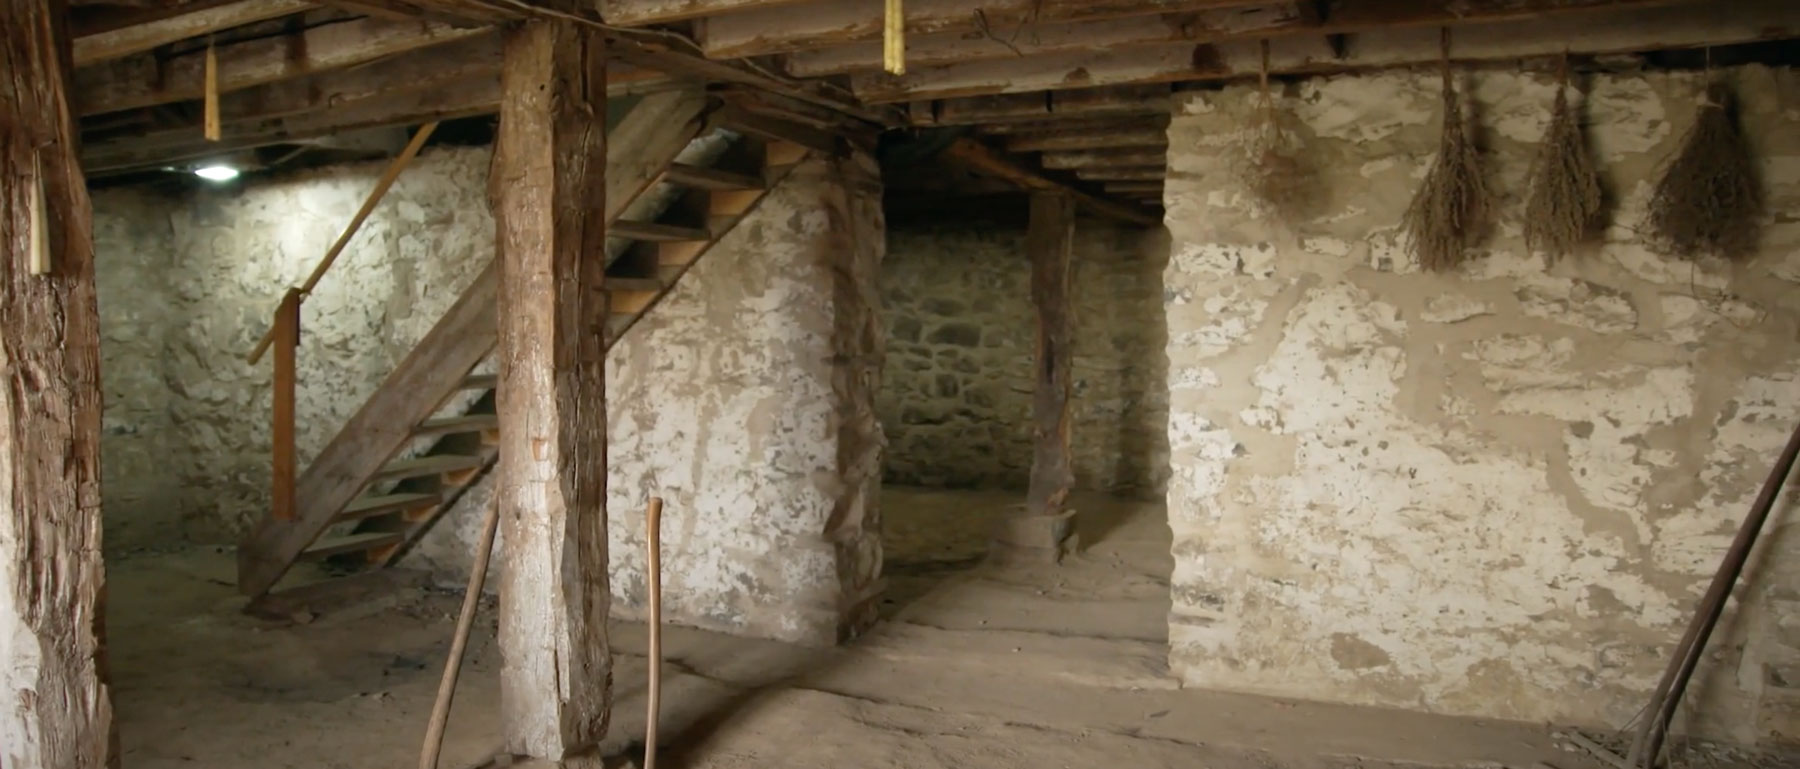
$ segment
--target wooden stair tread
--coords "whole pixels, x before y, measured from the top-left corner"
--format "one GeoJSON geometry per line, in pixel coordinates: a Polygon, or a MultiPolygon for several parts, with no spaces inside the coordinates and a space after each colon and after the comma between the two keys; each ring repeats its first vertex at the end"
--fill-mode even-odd
{"type": "Polygon", "coordinates": [[[397,544],[403,541],[404,535],[398,532],[365,532],[336,537],[321,538],[305,549],[301,554],[302,558],[316,559],[346,553],[371,550],[397,544]]]}
{"type": "Polygon", "coordinates": [[[658,223],[627,220],[622,219],[616,221],[610,226],[608,235],[641,241],[664,242],[705,241],[711,240],[711,235],[706,229],[658,223]]]}
{"type": "Polygon", "coordinates": [[[433,418],[420,423],[413,431],[413,436],[449,435],[449,434],[478,432],[498,428],[499,419],[497,414],[471,414],[460,416],[433,418]]]}
{"type": "Polygon", "coordinates": [[[615,291],[643,291],[660,292],[666,285],[663,281],[653,278],[606,276],[603,285],[605,289],[615,291]]]}
{"type": "Polygon", "coordinates": [[[680,163],[675,163],[668,168],[665,178],[669,182],[683,186],[708,190],[728,190],[759,189],[763,188],[763,180],[757,176],[739,173],[717,168],[703,167],[680,163]]]}
{"type": "Polygon", "coordinates": [[[376,473],[373,480],[392,480],[427,476],[480,468],[484,464],[484,460],[477,456],[450,454],[424,456],[390,462],[376,473]]]}
{"type": "Polygon", "coordinates": [[[498,379],[498,374],[472,374],[464,378],[460,385],[461,389],[469,390],[486,389],[493,389],[497,387],[498,379]]]}
{"type": "Polygon", "coordinates": [[[439,503],[441,499],[440,495],[429,493],[400,493],[361,497],[348,504],[335,520],[350,520],[376,516],[388,513],[424,508],[439,503]]]}

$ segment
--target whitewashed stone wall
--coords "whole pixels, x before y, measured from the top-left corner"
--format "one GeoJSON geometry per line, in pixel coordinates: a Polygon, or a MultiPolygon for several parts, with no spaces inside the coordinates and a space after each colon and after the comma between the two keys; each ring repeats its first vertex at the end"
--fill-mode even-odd
{"type": "MultiPolygon", "coordinates": [[[[857,630],[873,610],[880,566],[878,497],[881,436],[872,408],[880,377],[882,339],[874,283],[884,248],[878,175],[869,157],[837,161],[811,160],[797,169],[751,215],[698,262],[667,297],[608,353],[609,539],[615,616],[640,617],[646,600],[643,510],[649,497],[660,494],[666,501],[663,523],[664,611],[669,621],[733,633],[824,645],[857,630]]],[[[491,478],[479,482],[415,550],[409,560],[455,581],[464,576],[492,485],[491,478]]]]}
{"type": "MultiPolygon", "coordinates": [[[[1309,170],[1325,198],[1313,217],[1284,224],[1263,216],[1231,180],[1231,144],[1251,121],[1254,91],[1238,88],[1186,96],[1171,122],[1167,221],[1173,240],[1167,275],[1173,472],[1167,499],[1175,540],[1171,664],[1188,685],[1502,718],[1621,725],[1638,709],[1786,435],[1800,416],[1800,75],[1752,66],[1719,74],[1737,85],[1774,214],[1758,256],[1745,266],[1677,261],[1646,250],[1636,232],[1655,173],[1689,125],[1700,82],[1697,73],[1596,75],[1581,102],[1616,203],[1602,246],[1553,266],[1521,245],[1522,182],[1554,92],[1547,78],[1498,71],[1468,77],[1503,217],[1482,258],[1451,275],[1422,274],[1403,249],[1395,228],[1437,145],[1439,93],[1435,74],[1388,74],[1304,80],[1281,103],[1296,116],[1309,170]]],[[[1800,731],[1800,543],[1791,533],[1797,514],[1785,503],[1700,677],[1698,731],[1745,741],[1800,731]]]]}
{"type": "MultiPolygon", "coordinates": [[[[936,226],[917,224],[892,229],[881,281],[890,356],[879,400],[880,414],[890,442],[885,471],[889,482],[928,486],[1024,489],[1031,463],[1031,408],[1036,321],[1029,290],[1030,271],[1022,227],[994,225],[973,219],[936,226]]],[[[1167,474],[1166,413],[1162,273],[1168,251],[1164,231],[1129,228],[1084,218],[1076,226],[1074,298],[1076,309],[1072,445],[1078,486],[1124,494],[1161,494],[1167,474]]]]}

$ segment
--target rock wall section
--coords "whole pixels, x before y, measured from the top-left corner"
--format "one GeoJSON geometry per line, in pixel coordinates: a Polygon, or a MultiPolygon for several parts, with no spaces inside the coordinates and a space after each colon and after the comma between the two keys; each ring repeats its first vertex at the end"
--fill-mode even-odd
{"type": "MultiPolygon", "coordinates": [[[[673,622],[739,634],[826,645],[859,628],[880,588],[879,509],[880,426],[873,418],[873,394],[880,380],[882,353],[874,279],[884,251],[879,181],[871,159],[861,156],[838,161],[810,160],[798,168],[752,213],[696,264],[665,299],[610,350],[608,359],[609,541],[615,616],[642,617],[647,595],[643,510],[653,494],[666,499],[662,531],[665,617],[673,622]]],[[[462,580],[491,488],[491,477],[471,489],[409,556],[411,564],[432,568],[449,581],[462,580]]]]}
{"type": "MultiPolygon", "coordinates": [[[[1649,251],[1635,232],[1659,166],[1688,128],[1701,82],[1695,73],[1594,75],[1580,103],[1614,200],[1603,244],[1553,265],[1521,244],[1522,183],[1555,90],[1549,79],[1513,73],[1467,75],[1502,216],[1479,259],[1450,275],[1423,274],[1409,258],[1396,227],[1437,146],[1439,98],[1436,75],[1394,74],[1314,79],[1291,86],[1280,107],[1293,116],[1322,199],[1304,221],[1274,222],[1232,180],[1234,144],[1253,121],[1253,89],[1186,95],[1171,122],[1167,219],[1173,242],[1166,274],[1172,475],[1167,496],[1174,541],[1171,665],[1188,685],[1511,719],[1623,725],[1641,704],[1800,410],[1800,192],[1800,75],[1755,66],[1716,74],[1736,84],[1774,213],[1758,256],[1747,265],[1678,261],[1649,251]]],[[[1796,734],[1800,719],[1800,548],[1784,505],[1698,680],[1698,732],[1744,741],[1796,734]]]]}
{"type": "MultiPolygon", "coordinates": [[[[1031,464],[1032,359],[1036,329],[1022,227],[986,224],[972,220],[939,226],[914,224],[892,230],[882,280],[890,360],[877,404],[890,441],[885,473],[889,482],[922,486],[1024,489],[1031,464]]],[[[1127,494],[1160,494],[1167,476],[1165,358],[1161,294],[1167,242],[1164,232],[1125,228],[1084,218],[1077,223],[1075,254],[1074,462],[1078,486],[1127,494]]]]}

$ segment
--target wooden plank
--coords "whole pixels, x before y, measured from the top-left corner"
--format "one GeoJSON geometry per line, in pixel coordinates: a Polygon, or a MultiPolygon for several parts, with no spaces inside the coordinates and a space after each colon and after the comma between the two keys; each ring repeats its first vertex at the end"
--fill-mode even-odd
{"type": "Polygon", "coordinates": [[[1162,180],[1154,182],[1110,182],[1103,185],[1104,189],[1109,193],[1121,195],[1132,195],[1153,194],[1160,197],[1164,187],[1162,180]]]}
{"type": "MultiPolygon", "coordinates": [[[[482,27],[455,27],[440,23],[362,18],[317,26],[295,35],[241,42],[219,47],[220,91],[228,92],[266,83],[355,65],[417,49],[485,34],[482,27]]],[[[144,54],[77,71],[75,82],[81,96],[80,113],[88,115],[200,98],[204,90],[204,47],[168,60],[144,54]]]]}
{"type": "MultiPolygon", "coordinates": [[[[1458,62],[1513,59],[1567,53],[1588,55],[1724,45],[1783,39],[1800,34],[1800,4],[1772,4],[1743,0],[1666,7],[1653,3],[1624,12],[1605,13],[1590,5],[1577,6],[1585,23],[1575,24],[1546,10],[1545,0],[1533,0],[1527,5],[1540,11],[1522,18],[1498,14],[1460,19],[1453,55],[1458,62]]],[[[1254,40],[1209,44],[1181,43],[1139,46],[1096,53],[1061,54],[918,68],[898,77],[874,72],[852,76],[853,90],[868,103],[879,103],[1136,84],[1228,80],[1255,77],[1260,67],[1260,49],[1254,40]]],[[[1323,74],[1434,63],[1438,58],[1436,29],[1383,26],[1374,21],[1385,16],[1366,14],[1371,31],[1351,36],[1342,56],[1323,37],[1291,36],[1271,41],[1270,69],[1277,74],[1323,74]]]]}
{"type": "Polygon", "coordinates": [[[1028,152],[1086,150],[1114,148],[1154,148],[1167,146],[1166,128],[1146,127],[1075,133],[1030,134],[1012,137],[1005,143],[1009,152],[1028,152]]]}
{"type": "Polygon", "coordinates": [[[272,342],[275,348],[272,393],[272,516],[279,520],[292,520],[295,515],[296,452],[295,448],[296,379],[301,293],[291,288],[284,296],[275,312],[272,342]]]}
{"type": "Polygon", "coordinates": [[[1166,167],[1159,165],[1144,167],[1130,167],[1092,168],[1077,170],[1076,175],[1081,179],[1093,181],[1151,181],[1162,180],[1166,175],[1166,167]]]}
{"type": "Polygon", "coordinates": [[[365,552],[395,545],[402,541],[403,535],[397,532],[367,532],[322,539],[310,546],[303,552],[302,557],[308,559],[321,559],[335,555],[357,552],[365,552]]]}
{"type": "Polygon", "coordinates": [[[1072,291],[1073,273],[1074,200],[1066,194],[1045,191],[1032,194],[1025,248],[1031,265],[1031,293],[1037,321],[1033,407],[1033,459],[1025,506],[1020,517],[1029,520],[1029,526],[1017,521],[1001,526],[995,542],[995,557],[1004,561],[1057,560],[1074,527],[1065,506],[1074,482],[1071,456],[1073,325],[1072,291]]]}
{"type": "Polygon", "coordinates": [[[505,752],[550,761],[580,760],[600,764],[594,750],[606,729],[611,697],[611,674],[606,622],[609,602],[605,500],[607,461],[603,340],[607,315],[601,254],[608,222],[589,213],[606,209],[605,45],[597,31],[559,22],[533,20],[506,33],[500,132],[495,151],[494,211],[501,269],[498,410],[501,421],[497,489],[504,563],[500,586],[501,698],[505,752]]]}
{"type": "Polygon", "coordinates": [[[921,114],[929,125],[988,124],[1018,121],[1037,121],[1048,119],[1100,117],[1134,115],[1168,115],[1170,108],[1171,87],[1166,84],[1130,85],[1030,93],[1004,94],[927,102],[934,108],[921,114]]]}
{"type": "Polygon", "coordinates": [[[309,0],[239,0],[221,5],[207,6],[188,12],[96,33],[83,35],[75,39],[73,53],[75,66],[82,67],[149,51],[160,46],[243,25],[303,12],[317,8],[318,4],[309,0]]]}
{"type": "Polygon", "coordinates": [[[1024,167],[982,143],[963,136],[956,140],[939,155],[941,159],[985,175],[996,177],[1024,189],[1034,191],[1054,191],[1068,193],[1079,204],[1101,215],[1144,226],[1160,226],[1161,217],[1133,206],[1083,192],[1024,167]]]}
{"type": "Polygon", "coordinates": [[[117,741],[103,663],[105,574],[102,561],[100,348],[90,201],[74,151],[79,141],[70,102],[69,45],[63,1],[0,3],[0,233],[0,395],[0,593],[0,617],[5,617],[5,661],[0,670],[0,760],[10,769],[104,768],[117,766],[117,741]],[[34,276],[27,267],[32,194],[43,193],[50,273],[34,276]]]}
{"type": "Polygon", "coordinates": [[[601,16],[607,23],[620,26],[643,26],[762,7],[771,7],[795,4],[804,0],[597,0],[601,16]]]}
{"type": "Polygon", "coordinates": [[[1115,151],[1099,150],[1061,152],[1047,152],[1042,155],[1041,162],[1046,169],[1065,170],[1161,165],[1166,164],[1166,154],[1161,151],[1140,149],[1115,151]]]}
{"type": "Polygon", "coordinates": [[[652,222],[620,220],[613,224],[610,235],[635,240],[657,242],[683,242],[704,241],[712,239],[710,233],[704,229],[652,222]]]}
{"type": "Polygon", "coordinates": [[[1064,118],[1055,120],[1002,122],[978,127],[980,133],[992,135],[1047,134],[1082,132],[1103,132],[1139,128],[1166,129],[1169,121],[1167,114],[1114,117],[1064,118]]]}
{"type": "MultiPolygon", "coordinates": [[[[760,8],[696,20],[696,35],[707,57],[721,59],[776,54],[874,39],[882,33],[883,0],[827,0],[786,7],[760,8]]],[[[975,5],[966,0],[908,0],[905,6],[906,30],[910,36],[952,31],[974,31],[982,22],[997,36],[1013,37],[1016,27],[1025,26],[1020,38],[1029,33],[1030,26],[1048,22],[1088,22],[1120,17],[1164,13],[1178,13],[1266,4],[1270,0],[986,0],[975,5]]]]}

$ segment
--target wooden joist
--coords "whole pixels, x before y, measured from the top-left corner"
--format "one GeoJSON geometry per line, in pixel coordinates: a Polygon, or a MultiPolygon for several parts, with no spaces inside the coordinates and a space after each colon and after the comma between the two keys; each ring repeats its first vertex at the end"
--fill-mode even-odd
{"type": "MultiPolygon", "coordinates": [[[[453,26],[431,22],[360,18],[321,25],[290,36],[246,41],[218,47],[219,89],[224,92],[350,66],[422,48],[485,34],[486,28],[453,26]]],[[[76,84],[81,97],[79,109],[83,116],[200,98],[204,92],[204,45],[187,54],[164,61],[146,53],[77,71],[76,84]]]]}
{"type": "Polygon", "coordinates": [[[1134,167],[1093,168],[1079,170],[1075,172],[1079,178],[1092,181],[1160,181],[1166,176],[1166,168],[1159,164],[1154,166],[1134,167]]]}
{"type": "Polygon", "coordinates": [[[791,5],[803,0],[597,0],[601,16],[607,23],[620,26],[640,26],[676,21],[703,16],[740,11],[753,8],[791,5]]]}
{"type": "Polygon", "coordinates": [[[1169,121],[1166,113],[1146,116],[1071,118],[1056,120],[1004,122],[980,126],[977,130],[983,134],[1013,136],[1036,134],[1100,133],[1131,129],[1166,129],[1169,121]]]}
{"type": "Polygon", "coordinates": [[[954,141],[938,156],[943,160],[963,167],[980,174],[997,178],[1029,191],[1048,191],[1068,194],[1077,203],[1100,215],[1143,226],[1156,226],[1161,224],[1161,217],[1143,209],[1079,190],[1024,166],[976,140],[965,137],[954,141]]]}
{"type": "Polygon", "coordinates": [[[1171,85],[1153,84],[982,96],[911,104],[908,115],[914,125],[989,124],[1069,118],[1111,117],[1133,115],[1168,115],[1170,106],[1171,85]]]}
{"type": "Polygon", "coordinates": [[[211,33],[243,25],[307,11],[319,7],[313,0],[237,0],[219,5],[200,4],[198,9],[77,37],[73,49],[74,63],[78,68],[149,51],[157,47],[190,38],[201,38],[211,33]]]}
{"type": "MultiPolygon", "coordinates": [[[[1260,50],[1253,40],[1210,44],[1179,43],[1121,48],[1099,53],[1062,54],[918,68],[901,77],[873,73],[853,76],[853,88],[866,102],[879,103],[1132,84],[1253,78],[1260,68],[1260,50]]],[[[1468,25],[1457,32],[1453,54],[1456,61],[1502,60],[1567,53],[1584,55],[1723,45],[1782,39],[1800,34],[1800,3],[1771,4],[1752,0],[1729,0],[1703,4],[1643,7],[1604,18],[1605,23],[1577,24],[1540,14],[1518,20],[1468,25]]],[[[1294,36],[1272,40],[1270,67],[1275,74],[1322,74],[1435,63],[1439,58],[1436,28],[1384,28],[1350,36],[1341,56],[1324,37],[1294,36]]]]}
{"type": "Polygon", "coordinates": [[[1161,127],[1141,127],[1066,133],[1027,134],[1013,137],[1006,142],[1006,149],[1011,152],[1034,152],[1136,148],[1159,148],[1167,145],[1166,129],[1161,127]]]}
{"type": "MultiPolygon", "coordinates": [[[[884,8],[880,0],[825,0],[797,5],[754,9],[703,18],[695,22],[697,35],[707,57],[718,59],[785,53],[873,39],[881,34],[884,8]]],[[[1047,22],[1082,22],[1137,15],[1186,12],[1267,4],[1268,0],[987,0],[973,5],[966,0],[908,0],[905,6],[906,30],[909,36],[952,31],[973,31],[985,26],[995,37],[1009,38],[1020,25],[1034,25],[1047,22]]]]}
{"type": "Polygon", "coordinates": [[[1055,152],[1047,152],[1042,155],[1041,162],[1046,169],[1063,170],[1151,166],[1160,166],[1166,164],[1166,156],[1163,151],[1151,149],[1130,149],[1126,150],[1098,150],[1055,152]]]}

